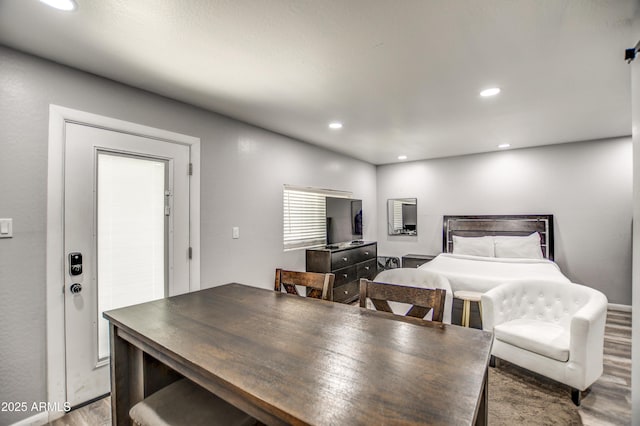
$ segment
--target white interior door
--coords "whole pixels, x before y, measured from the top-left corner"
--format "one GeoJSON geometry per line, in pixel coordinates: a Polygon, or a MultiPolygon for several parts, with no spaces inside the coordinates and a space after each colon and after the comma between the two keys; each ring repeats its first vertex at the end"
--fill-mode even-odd
{"type": "Polygon", "coordinates": [[[67,123],[65,127],[65,189],[64,218],[66,263],[65,286],[66,401],[75,406],[110,392],[108,322],[101,317],[103,311],[148,301],[189,291],[189,146],[80,124],[67,123]]]}

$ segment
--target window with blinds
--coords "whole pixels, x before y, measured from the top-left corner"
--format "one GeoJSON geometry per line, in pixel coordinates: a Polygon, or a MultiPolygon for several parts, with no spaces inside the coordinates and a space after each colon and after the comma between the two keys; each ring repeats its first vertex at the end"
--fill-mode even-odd
{"type": "Polygon", "coordinates": [[[348,192],[314,188],[298,187],[285,185],[283,189],[283,243],[285,251],[322,245],[326,245],[326,223],[325,196],[351,198],[352,194],[348,192]]]}

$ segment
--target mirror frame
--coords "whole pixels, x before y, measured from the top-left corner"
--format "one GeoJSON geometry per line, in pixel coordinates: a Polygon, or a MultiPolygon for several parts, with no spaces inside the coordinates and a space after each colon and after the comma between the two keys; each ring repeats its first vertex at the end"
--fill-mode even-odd
{"type": "Polygon", "coordinates": [[[388,234],[390,236],[417,236],[417,198],[396,198],[387,200],[387,212],[388,234]],[[402,213],[402,205],[415,205],[415,224],[405,224],[405,219],[402,213]],[[398,207],[401,213],[400,223],[401,227],[398,227],[397,217],[398,207]],[[407,226],[413,226],[413,229],[407,229],[407,226]]]}

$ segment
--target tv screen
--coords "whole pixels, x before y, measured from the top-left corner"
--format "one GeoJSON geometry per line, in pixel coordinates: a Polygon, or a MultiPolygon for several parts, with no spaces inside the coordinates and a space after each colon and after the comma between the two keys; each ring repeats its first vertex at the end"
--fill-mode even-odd
{"type": "Polygon", "coordinates": [[[355,199],[326,197],[326,214],[327,236],[327,244],[334,244],[354,241],[362,239],[363,233],[362,200],[355,199]]]}

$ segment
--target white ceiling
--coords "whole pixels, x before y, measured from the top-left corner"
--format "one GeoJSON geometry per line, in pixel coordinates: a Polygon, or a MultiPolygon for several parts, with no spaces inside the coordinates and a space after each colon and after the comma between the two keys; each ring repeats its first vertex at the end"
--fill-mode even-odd
{"type": "Polygon", "coordinates": [[[401,153],[411,160],[493,151],[500,142],[516,148],[627,135],[631,134],[630,71],[623,58],[625,48],[633,47],[631,22],[640,11],[639,0],[149,0],[76,0],[80,8],[70,13],[56,11],[35,0],[0,0],[0,43],[121,82],[211,110],[376,164],[395,162],[401,153]],[[495,98],[480,98],[479,90],[493,86],[502,87],[502,93],[495,98]],[[345,123],[342,130],[331,130],[327,126],[333,119],[345,123]]]}

